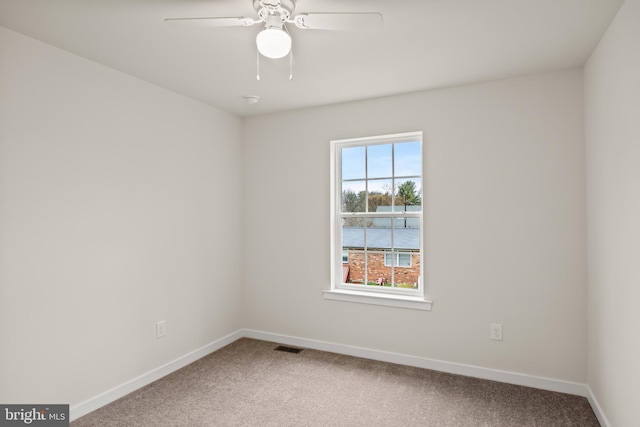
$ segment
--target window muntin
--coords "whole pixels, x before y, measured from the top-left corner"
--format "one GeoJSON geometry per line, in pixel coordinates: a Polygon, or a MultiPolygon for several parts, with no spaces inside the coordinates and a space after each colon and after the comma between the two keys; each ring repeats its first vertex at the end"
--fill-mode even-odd
{"type": "Polygon", "coordinates": [[[332,288],[423,296],[422,271],[422,207],[423,203],[422,184],[422,132],[336,141],[332,141],[332,215],[334,267],[332,288]]]}

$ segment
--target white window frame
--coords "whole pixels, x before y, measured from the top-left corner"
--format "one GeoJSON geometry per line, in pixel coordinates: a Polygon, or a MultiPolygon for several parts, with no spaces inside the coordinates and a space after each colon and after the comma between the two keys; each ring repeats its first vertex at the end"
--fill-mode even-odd
{"type": "MultiPolygon", "coordinates": [[[[425,300],[424,281],[424,249],[423,238],[424,232],[422,211],[366,212],[353,212],[345,213],[341,212],[342,180],[341,150],[346,147],[367,146],[384,144],[420,141],[423,147],[421,151],[424,159],[424,148],[422,131],[348,139],[330,141],[330,189],[331,229],[330,233],[331,247],[331,288],[323,292],[326,299],[381,305],[426,310],[431,310],[431,301],[425,300]],[[392,287],[380,287],[342,283],[342,229],[341,220],[346,217],[387,218],[417,218],[420,225],[420,267],[418,289],[408,289],[392,287]]],[[[424,186],[424,162],[421,158],[421,179],[424,186]]],[[[422,206],[424,206],[424,193],[422,206]]]]}

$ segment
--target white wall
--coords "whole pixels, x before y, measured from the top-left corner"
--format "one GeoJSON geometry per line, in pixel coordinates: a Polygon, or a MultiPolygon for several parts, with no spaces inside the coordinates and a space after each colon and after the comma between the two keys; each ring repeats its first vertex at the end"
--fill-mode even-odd
{"type": "Polygon", "coordinates": [[[10,31],[0,29],[0,403],[46,402],[75,404],[96,395],[237,330],[240,326],[240,219],[228,213],[231,206],[237,212],[241,202],[240,119],[10,31]],[[167,337],[155,339],[155,321],[167,320],[167,337]]]}
{"type": "Polygon", "coordinates": [[[585,67],[585,108],[587,155],[588,206],[589,316],[589,368],[588,383],[612,426],[629,427],[640,425],[640,395],[637,388],[640,383],[640,342],[638,329],[640,325],[640,259],[640,157],[640,1],[627,0],[620,10],[585,67]]]}
{"type": "Polygon", "coordinates": [[[253,329],[571,381],[586,383],[586,237],[582,78],[581,70],[567,71],[245,119],[243,123],[244,157],[244,239],[246,326],[253,329]],[[323,300],[321,290],[329,288],[329,140],[418,130],[424,130],[426,279],[427,294],[435,303],[431,312],[323,300]],[[504,323],[504,342],[489,341],[489,323],[504,323]]]}

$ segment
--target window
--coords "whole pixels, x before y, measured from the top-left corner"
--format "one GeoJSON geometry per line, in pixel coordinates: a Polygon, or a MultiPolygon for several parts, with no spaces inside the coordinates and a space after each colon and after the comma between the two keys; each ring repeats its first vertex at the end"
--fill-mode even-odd
{"type": "Polygon", "coordinates": [[[411,253],[400,253],[398,252],[394,253],[390,253],[385,253],[384,264],[386,266],[411,267],[411,253]]]}
{"type": "Polygon", "coordinates": [[[423,275],[422,213],[423,200],[422,132],[331,141],[332,191],[332,289],[324,294],[326,298],[340,299],[327,293],[362,295],[424,302],[423,275]]]}

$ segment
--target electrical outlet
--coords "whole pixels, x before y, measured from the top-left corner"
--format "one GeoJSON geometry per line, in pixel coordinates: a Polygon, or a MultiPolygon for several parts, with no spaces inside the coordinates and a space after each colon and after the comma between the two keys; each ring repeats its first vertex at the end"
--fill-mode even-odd
{"type": "Polygon", "coordinates": [[[166,332],[166,321],[162,320],[163,321],[158,321],[156,324],[156,338],[161,338],[165,336],[166,332]]]}
{"type": "Polygon", "coordinates": [[[497,340],[502,341],[503,337],[502,324],[496,323],[491,323],[490,326],[490,338],[493,340],[497,340]]]}

